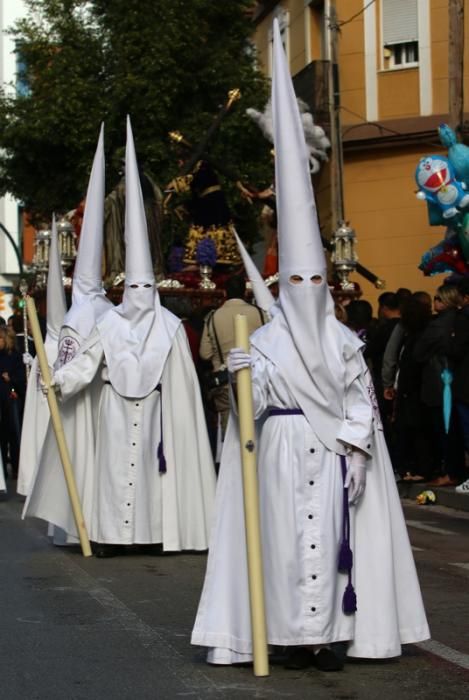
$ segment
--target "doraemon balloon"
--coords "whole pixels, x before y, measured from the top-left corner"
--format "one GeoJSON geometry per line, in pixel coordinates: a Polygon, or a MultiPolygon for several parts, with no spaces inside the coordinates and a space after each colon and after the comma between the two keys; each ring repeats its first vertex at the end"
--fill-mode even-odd
{"type": "Polygon", "coordinates": [[[453,167],[456,179],[469,185],[469,147],[462,143],[458,142],[455,132],[448,124],[441,124],[438,129],[440,140],[443,146],[447,147],[448,151],[448,159],[453,167]]]}
{"type": "Polygon", "coordinates": [[[421,158],[416,170],[416,181],[419,188],[416,198],[438,205],[442,213],[442,217],[446,220],[450,219],[459,214],[462,209],[469,206],[469,194],[465,191],[466,185],[455,179],[454,170],[447,157],[436,155],[421,158]]]}

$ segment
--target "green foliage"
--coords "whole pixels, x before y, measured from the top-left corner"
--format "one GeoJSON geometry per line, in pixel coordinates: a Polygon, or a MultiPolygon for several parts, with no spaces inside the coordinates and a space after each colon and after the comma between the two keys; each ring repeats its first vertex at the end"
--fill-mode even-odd
{"type": "MultiPolygon", "coordinates": [[[[0,193],[11,192],[37,218],[50,217],[52,211],[66,211],[76,206],[84,194],[101,120],[105,121],[108,191],[114,186],[118,177],[118,154],[125,142],[125,115],[130,113],[139,161],[162,188],[177,174],[178,166],[167,135],[170,130],[179,129],[194,145],[200,141],[232,88],[239,87],[243,96],[222,123],[210,146],[215,158],[226,165],[235,176],[254,186],[264,186],[270,181],[269,145],[244,113],[248,106],[262,108],[267,98],[266,81],[256,69],[248,46],[252,25],[247,13],[253,0],[231,0],[227,2],[203,0],[26,0],[29,15],[12,29],[25,68],[23,76],[30,90],[21,96],[7,90],[0,95],[0,193]]],[[[254,237],[253,208],[241,202],[237,190],[228,185],[230,203],[243,222],[247,239],[254,237]]]]}

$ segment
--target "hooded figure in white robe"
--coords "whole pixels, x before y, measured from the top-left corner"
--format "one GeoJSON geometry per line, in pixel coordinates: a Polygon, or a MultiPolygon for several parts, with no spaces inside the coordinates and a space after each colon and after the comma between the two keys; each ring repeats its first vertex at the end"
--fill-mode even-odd
{"type": "MultiPolygon", "coordinates": [[[[29,494],[30,486],[43,445],[49,423],[50,413],[47,400],[41,389],[39,363],[36,355],[31,365],[26,394],[21,439],[17,488],[18,493],[25,496],[29,494]]],[[[44,345],[48,363],[51,373],[57,359],[59,335],[66,311],[66,304],[55,217],[54,215],[52,220],[46,300],[47,304],[46,320],[47,330],[44,345]]]]}
{"type": "MultiPolygon", "coordinates": [[[[368,371],[360,351],[360,341],[335,318],[333,301],[328,288],[326,262],[321,242],[300,117],[276,22],[274,26],[274,72],[272,88],[279,225],[280,267],[279,298],[274,307],[273,320],[252,334],[250,356],[235,348],[228,358],[232,371],[251,365],[254,408],[258,431],[258,471],[268,644],[281,646],[323,648],[336,642],[346,642],[348,656],[379,658],[399,656],[402,644],[426,640],[429,634],[417,576],[393,473],[379,421],[368,371]]],[[[236,418],[231,418],[221,460],[215,518],[204,585],[192,637],[193,644],[209,647],[208,662],[227,664],[251,660],[252,652],[239,439],[236,418]]]]}
{"type": "MultiPolygon", "coordinates": [[[[55,364],[56,368],[68,363],[88,339],[98,319],[107,311],[114,307],[106,297],[103,289],[101,269],[102,259],[105,181],[104,140],[104,129],[102,124],[92,166],[85,203],[84,217],[74,271],[72,291],[72,304],[62,319],[55,364]]],[[[60,404],[60,411],[67,444],[82,505],[88,507],[88,512],[84,512],[86,522],[90,516],[89,505],[94,486],[95,472],[95,453],[97,410],[103,383],[99,375],[85,390],[65,404],[60,404]]],[[[40,517],[56,525],[61,523],[69,541],[73,541],[76,532],[52,424],[49,421],[42,449],[32,481],[31,493],[25,505],[23,515],[40,517]]],[[[55,543],[63,543],[63,537],[55,543]]]]}
{"type": "Polygon", "coordinates": [[[126,279],[122,303],[100,318],[90,337],[73,359],[55,372],[54,380],[64,402],[86,388],[98,373],[105,384],[99,400],[95,462],[96,468],[94,484],[88,503],[86,493],[83,508],[90,539],[101,544],[121,545],[162,543],[164,550],[207,549],[215,487],[215,475],[197,379],[184,330],[180,320],[162,307],[155,284],[132,134],[128,119],[126,158],[126,279]]]}
{"type": "Polygon", "coordinates": [[[264,311],[266,315],[270,318],[272,310],[275,304],[275,299],[266,284],[261,274],[245,247],[242,241],[235,231],[235,238],[252,291],[255,299],[256,305],[264,311]]]}

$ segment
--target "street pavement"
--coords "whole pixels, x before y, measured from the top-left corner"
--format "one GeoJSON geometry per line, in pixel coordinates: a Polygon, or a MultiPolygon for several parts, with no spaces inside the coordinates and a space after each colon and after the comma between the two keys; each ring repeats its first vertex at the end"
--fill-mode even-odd
{"type": "Polygon", "coordinates": [[[79,548],[60,548],[50,545],[44,523],[34,520],[21,521],[22,498],[12,494],[0,498],[0,700],[164,700],[168,699],[305,698],[340,700],[448,700],[469,698],[469,627],[468,623],[469,545],[469,513],[440,506],[416,506],[410,501],[403,501],[432,633],[432,641],[405,647],[402,658],[388,661],[356,661],[347,663],[343,672],[326,674],[313,669],[303,672],[286,670],[280,665],[272,665],[270,677],[256,679],[248,667],[210,667],[204,662],[205,651],[190,646],[190,634],[203,580],[206,554],[159,554],[141,549],[113,559],[82,558],[79,548]]]}

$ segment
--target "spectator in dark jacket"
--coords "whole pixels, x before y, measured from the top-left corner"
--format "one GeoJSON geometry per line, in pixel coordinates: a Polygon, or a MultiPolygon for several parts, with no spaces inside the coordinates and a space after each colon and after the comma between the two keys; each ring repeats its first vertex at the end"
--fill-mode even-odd
{"type": "Polygon", "coordinates": [[[456,411],[452,411],[448,434],[446,434],[443,415],[443,384],[442,373],[444,369],[452,369],[450,354],[451,340],[453,336],[460,303],[460,295],[455,285],[446,284],[439,287],[434,298],[434,307],[437,312],[415,344],[414,355],[416,361],[422,365],[422,385],[421,398],[426,410],[430,427],[432,428],[437,439],[437,451],[440,475],[429,484],[436,486],[449,486],[459,484],[465,477],[464,450],[459,418],[456,411]]]}
{"type": "Polygon", "coordinates": [[[382,381],[382,363],[385,350],[392,333],[400,318],[400,305],[398,296],[392,292],[385,292],[378,297],[378,323],[369,329],[367,340],[367,360],[370,367],[378,403],[382,419],[385,438],[391,454],[393,449],[393,437],[392,424],[393,402],[385,399],[382,381]]]}
{"type": "MultiPolygon", "coordinates": [[[[465,278],[458,283],[458,289],[460,296],[460,309],[456,315],[454,329],[449,348],[449,356],[454,368],[453,389],[453,395],[460,422],[466,454],[469,454],[469,278],[465,278]]],[[[457,492],[469,494],[469,477],[456,488],[457,492]]]]}
{"type": "Polygon", "coordinates": [[[421,303],[417,298],[413,297],[402,305],[400,326],[403,335],[397,364],[398,368],[395,392],[395,412],[396,446],[394,466],[405,481],[425,481],[433,476],[433,456],[435,452],[433,445],[434,440],[430,425],[426,420],[421,398],[422,382],[422,365],[415,360],[414,353],[415,345],[431,319],[431,305],[421,303]]]}
{"type": "Polygon", "coordinates": [[[16,350],[14,333],[5,327],[0,327],[0,445],[4,467],[6,469],[7,460],[11,463],[12,478],[16,478],[18,470],[19,449],[20,441],[22,404],[25,395],[26,385],[25,371],[21,353],[16,350]]]}

